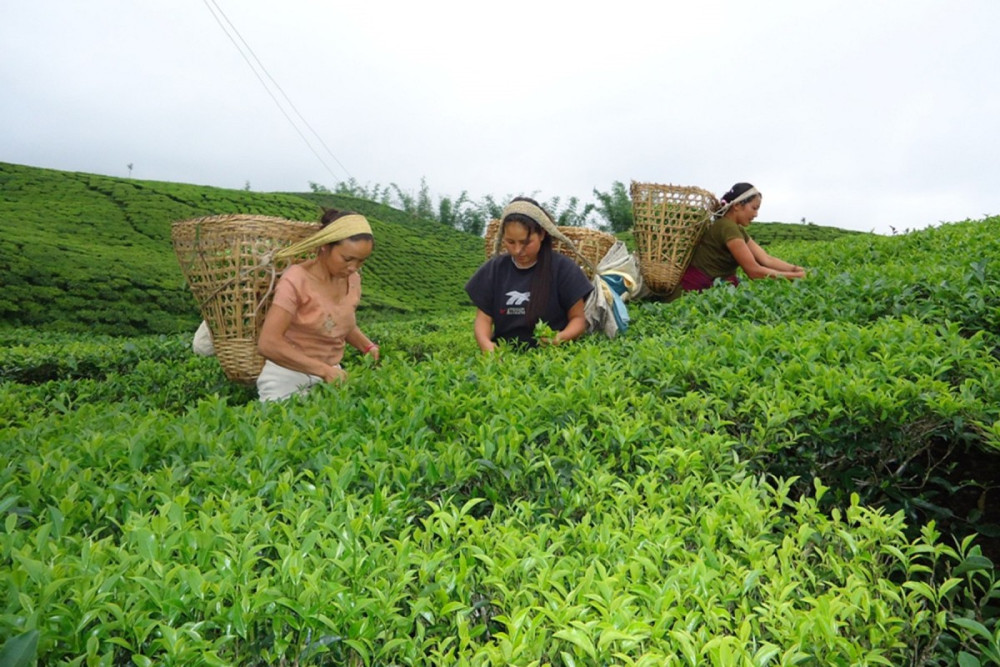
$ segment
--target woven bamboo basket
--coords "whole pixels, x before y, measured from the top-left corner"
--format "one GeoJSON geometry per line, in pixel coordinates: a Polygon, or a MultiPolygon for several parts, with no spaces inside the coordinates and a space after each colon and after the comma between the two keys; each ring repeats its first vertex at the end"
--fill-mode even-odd
{"type": "Polygon", "coordinates": [[[677,287],[691,259],[694,249],[712,218],[712,212],[718,209],[720,203],[711,192],[695,187],[641,183],[632,181],[630,191],[633,208],[636,253],[644,283],[652,293],[664,296],[671,294],[677,287]]]}
{"type": "Polygon", "coordinates": [[[265,361],[256,351],[256,341],[265,316],[273,298],[273,289],[282,271],[290,264],[306,257],[299,257],[271,262],[271,254],[309,236],[319,229],[318,224],[272,217],[240,214],[205,217],[173,223],[171,233],[174,250],[185,278],[212,333],[216,356],[230,381],[253,385],[265,361]]]}
{"type": "MultiPolygon", "coordinates": [[[[580,254],[595,267],[617,240],[612,234],[582,227],[566,226],[558,226],[559,231],[575,246],[576,251],[560,240],[553,238],[553,250],[565,255],[578,263],[588,276],[592,278],[590,267],[580,258],[580,254]]],[[[499,230],[500,220],[494,219],[488,224],[484,243],[484,248],[487,259],[491,258],[494,254],[494,240],[499,230]]],[[[501,245],[500,253],[506,252],[501,245]]]]}

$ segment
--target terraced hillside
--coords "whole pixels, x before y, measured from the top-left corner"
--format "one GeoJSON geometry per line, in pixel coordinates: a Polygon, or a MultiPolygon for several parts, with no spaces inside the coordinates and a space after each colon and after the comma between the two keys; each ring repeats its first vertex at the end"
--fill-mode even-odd
{"type": "Polygon", "coordinates": [[[200,319],[170,246],[170,225],[174,221],[215,214],[249,213],[303,220],[318,220],[322,205],[357,209],[369,215],[378,247],[366,270],[365,309],[390,313],[444,312],[466,301],[462,286],[481,261],[481,240],[431,221],[415,219],[392,209],[345,197],[329,195],[319,200],[312,196],[289,193],[261,193],[173,183],[125,179],[0,163],[0,270],[5,288],[0,295],[0,318],[7,324],[125,335],[187,331],[200,319]]]}

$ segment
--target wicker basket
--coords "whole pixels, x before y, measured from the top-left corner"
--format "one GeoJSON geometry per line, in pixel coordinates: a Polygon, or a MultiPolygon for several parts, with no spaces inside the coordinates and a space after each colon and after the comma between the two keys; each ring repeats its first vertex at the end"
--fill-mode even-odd
{"type": "MultiPolygon", "coordinates": [[[[487,224],[484,240],[484,252],[487,259],[494,257],[495,240],[499,228],[500,220],[494,218],[487,224]]],[[[500,251],[500,252],[504,252],[502,245],[500,251]]]]}
{"type": "MultiPolygon", "coordinates": [[[[612,234],[588,228],[571,226],[558,226],[559,231],[576,247],[576,252],[564,242],[553,238],[553,250],[567,256],[577,262],[589,277],[593,277],[591,269],[587,265],[580,257],[580,254],[595,267],[617,240],[612,234]]],[[[494,240],[498,232],[500,223],[499,219],[494,219],[488,224],[484,243],[485,256],[490,259],[494,254],[494,240]]],[[[500,253],[507,252],[501,247],[500,253]]]]}
{"type": "Polygon", "coordinates": [[[231,381],[253,385],[265,361],[256,351],[256,342],[264,317],[273,297],[273,289],[279,275],[289,264],[304,258],[300,257],[271,262],[271,253],[311,235],[319,229],[318,224],[257,215],[222,215],[205,217],[173,223],[171,232],[174,249],[184,276],[212,332],[216,355],[226,375],[231,381]]]}
{"type": "Polygon", "coordinates": [[[696,187],[639,183],[632,181],[630,190],[634,217],[634,239],[643,281],[652,293],[664,296],[671,294],[677,287],[691,259],[694,249],[719,205],[718,201],[712,193],[696,187]]]}

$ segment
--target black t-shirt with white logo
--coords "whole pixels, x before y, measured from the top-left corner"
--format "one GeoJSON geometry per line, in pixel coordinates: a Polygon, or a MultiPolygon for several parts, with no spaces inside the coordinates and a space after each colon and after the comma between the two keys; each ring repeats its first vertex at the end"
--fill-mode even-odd
{"type": "MultiPolygon", "coordinates": [[[[493,339],[536,345],[533,335],[534,322],[529,322],[526,315],[531,299],[531,281],[538,264],[526,269],[517,268],[509,254],[501,254],[491,259],[479,268],[464,288],[474,304],[494,320],[493,339]]],[[[560,253],[551,252],[549,268],[552,272],[551,291],[541,319],[556,331],[562,330],[568,323],[567,311],[579,300],[586,297],[593,289],[593,285],[576,263],[560,253]]]]}

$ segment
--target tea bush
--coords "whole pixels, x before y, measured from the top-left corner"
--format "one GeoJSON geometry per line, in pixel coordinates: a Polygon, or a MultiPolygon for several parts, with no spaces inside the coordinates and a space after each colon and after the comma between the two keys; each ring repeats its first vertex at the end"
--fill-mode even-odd
{"type": "Polygon", "coordinates": [[[571,345],[484,357],[472,339],[472,311],[412,320],[368,320],[364,328],[382,347],[380,364],[349,353],[347,387],[321,386],[304,398],[261,406],[248,389],[227,384],[215,360],[192,356],[186,335],[120,339],[8,329],[0,333],[0,519],[0,645],[10,659],[48,664],[558,664],[687,665],[882,664],[968,665],[1000,663],[993,497],[1000,436],[996,255],[964,252],[971,239],[990,249],[1000,241],[996,220],[955,224],[882,241],[863,234],[824,245],[789,244],[778,253],[812,268],[806,282],[761,281],[684,296],[676,302],[632,304],[633,325],[615,340],[589,336],[571,345]],[[955,505],[973,490],[982,503],[955,505]]]}

